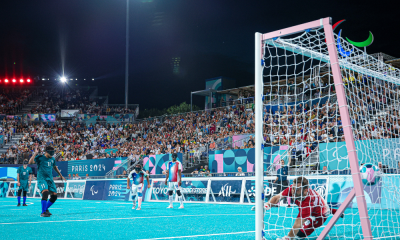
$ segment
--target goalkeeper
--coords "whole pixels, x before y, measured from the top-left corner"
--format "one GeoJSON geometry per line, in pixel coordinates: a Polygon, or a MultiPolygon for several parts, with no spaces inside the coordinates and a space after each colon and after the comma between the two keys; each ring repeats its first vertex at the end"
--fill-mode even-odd
{"type": "Polygon", "coordinates": [[[293,184],[280,193],[271,198],[265,205],[265,210],[270,210],[272,206],[278,204],[281,198],[291,197],[299,208],[299,212],[293,226],[288,235],[282,238],[278,238],[277,240],[288,240],[296,238],[305,238],[312,234],[316,228],[321,227],[327,219],[330,214],[335,214],[337,210],[335,209],[330,209],[324,199],[314,190],[309,188],[308,180],[304,177],[299,177],[293,180],[293,184]]]}

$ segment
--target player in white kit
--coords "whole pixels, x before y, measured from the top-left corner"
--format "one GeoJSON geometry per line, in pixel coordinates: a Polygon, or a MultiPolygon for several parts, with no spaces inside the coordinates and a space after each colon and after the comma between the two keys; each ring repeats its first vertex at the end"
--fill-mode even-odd
{"type": "Polygon", "coordinates": [[[175,189],[177,194],[180,202],[180,209],[184,208],[183,203],[183,197],[181,191],[181,176],[182,166],[181,162],[177,161],[177,153],[173,153],[172,156],[172,161],[168,162],[167,164],[165,185],[168,186],[169,200],[170,204],[167,208],[173,208],[173,193],[175,189]]]}
{"type": "Polygon", "coordinates": [[[143,185],[144,179],[144,177],[146,177],[148,185],[147,187],[150,188],[150,186],[149,177],[147,173],[142,170],[142,166],[139,164],[137,165],[136,165],[134,170],[129,173],[127,180],[127,189],[130,189],[130,178],[133,181],[132,186],[133,206],[132,209],[136,209],[136,199],[138,202],[138,208],[135,210],[141,210],[142,196],[142,191],[144,187],[143,185]]]}

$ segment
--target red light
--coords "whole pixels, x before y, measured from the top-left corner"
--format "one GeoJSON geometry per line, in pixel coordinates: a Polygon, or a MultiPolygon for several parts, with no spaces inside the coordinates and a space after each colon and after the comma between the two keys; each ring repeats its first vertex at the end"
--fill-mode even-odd
{"type": "Polygon", "coordinates": [[[16,81],[16,79],[13,79],[12,82],[15,83],[16,81]]]}
{"type": "Polygon", "coordinates": [[[28,84],[30,82],[32,81],[29,79],[27,79],[28,84]]]}
{"type": "Polygon", "coordinates": [[[3,80],[7,83],[10,81],[7,79],[3,80]]]}
{"type": "Polygon", "coordinates": [[[22,79],[20,79],[20,83],[23,83],[25,81],[22,79]]]}

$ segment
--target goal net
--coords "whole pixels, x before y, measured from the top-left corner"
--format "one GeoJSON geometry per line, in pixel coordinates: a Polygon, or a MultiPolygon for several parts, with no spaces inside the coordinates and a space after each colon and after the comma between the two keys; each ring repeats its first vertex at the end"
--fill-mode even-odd
{"type": "MultiPolygon", "coordinates": [[[[262,113],[255,121],[262,121],[262,144],[256,136],[256,146],[263,144],[267,168],[267,173],[276,176],[288,166],[289,175],[285,183],[285,177],[280,177],[276,182],[263,180],[263,188],[273,189],[268,196],[265,190],[265,203],[289,186],[297,176],[302,176],[308,179],[309,183],[308,187],[318,193],[324,201],[315,202],[313,206],[328,206],[333,212],[345,203],[344,217],[338,219],[324,239],[361,239],[368,238],[364,228],[369,228],[362,219],[366,216],[363,207],[367,212],[373,239],[400,239],[400,141],[399,137],[400,123],[399,117],[400,99],[400,71],[369,55],[334,33],[327,34],[323,25],[280,37],[267,38],[265,33],[261,38],[261,66],[262,100],[256,103],[256,108],[262,104],[262,113]],[[346,203],[346,198],[358,189],[354,176],[361,175],[363,192],[346,203]],[[272,149],[278,147],[282,150],[278,156],[272,149]],[[337,57],[328,49],[333,46],[337,57]],[[346,149],[354,143],[355,150],[346,149]],[[365,199],[365,208],[362,202],[359,198],[365,199]],[[346,121],[346,112],[350,122],[346,121]],[[358,161],[352,162],[352,157],[358,161]]],[[[264,214],[263,219],[264,235],[266,239],[277,239],[288,235],[298,217],[299,209],[295,204],[293,198],[282,198],[278,204],[266,211],[255,208],[264,214]]],[[[300,230],[306,233],[308,239],[317,239],[333,217],[333,213],[323,219],[325,224],[318,224],[319,219],[313,207],[311,211],[311,225],[301,225],[300,230]]]]}

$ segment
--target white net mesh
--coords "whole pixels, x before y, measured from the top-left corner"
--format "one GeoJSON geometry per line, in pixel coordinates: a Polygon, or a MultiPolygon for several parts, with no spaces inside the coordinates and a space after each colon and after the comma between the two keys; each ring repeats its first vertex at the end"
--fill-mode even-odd
{"type": "MultiPolygon", "coordinates": [[[[266,159],[269,166],[267,171],[271,174],[278,174],[284,172],[279,161],[284,160],[288,168],[289,176],[286,183],[284,177],[278,178],[276,182],[266,181],[265,186],[275,190],[275,194],[285,189],[297,175],[308,178],[310,188],[316,191],[333,211],[338,208],[353,188],[353,184],[343,130],[343,125],[340,117],[327,46],[323,29],[302,32],[293,38],[280,38],[266,40],[263,45],[263,80],[264,84],[263,117],[264,128],[263,133],[266,159]],[[274,147],[279,147],[280,152],[277,156],[274,147]]],[[[355,143],[364,185],[364,191],[374,239],[400,239],[400,141],[399,137],[400,79],[400,71],[391,66],[368,55],[341,38],[335,34],[335,43],[338,50],[339,63],[343,80],[355,143]]],[[[277,207],[265,212],[264,223],[267,238],[274,239],[287,236],[298,216],[299,207],[287,207],[287,199],[283,198],[277,207]]],[[[346,210],[344,218],[340,218],[328,235],[328,239],[359,239],[363,238],[357,205],[355,199],[346,210]]],[[[311,226],[311,231],[307,232],[308,238],[316,238],[325,227],[316,228],[311,226]]],[[[331,214],[326,220],[324,226],[331,220],[331,214]]],[[[267,202],[273,194],[267,195],[267,202]]],[[[290,206],[295,206],[291,198],[290,206]]],[[[318,221],[314,215],[313,222],[318,221]]]]}

